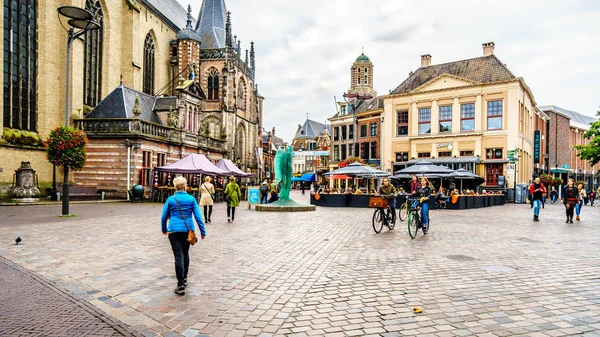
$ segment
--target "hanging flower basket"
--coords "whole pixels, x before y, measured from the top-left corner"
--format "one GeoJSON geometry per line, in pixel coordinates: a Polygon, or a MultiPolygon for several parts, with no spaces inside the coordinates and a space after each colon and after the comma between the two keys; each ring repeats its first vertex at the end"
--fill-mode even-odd
{"type": "Polygon", "coordinates": [[[50,162],[58,166],[66,166],[74,170],[81,170],[85,165],[87,157],[87,150],[86,148],[88,140],[84,132],[70,127],[61,126],[51,131],[50,135],[46,142],[45,141],[46,147],[47,157],[50,162]]]}

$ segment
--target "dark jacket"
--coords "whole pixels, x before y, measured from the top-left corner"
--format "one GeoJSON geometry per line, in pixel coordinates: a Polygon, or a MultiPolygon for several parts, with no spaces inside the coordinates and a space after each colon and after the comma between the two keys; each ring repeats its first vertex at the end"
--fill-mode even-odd
{"type": "Polygon", "coordinates": [[[567,204],[574,205],[578,203],[579,199],[579,195],[578,188],[575,186],[568,186],[568,185],[564,187],[563,194],[563,204],[567,204]]]}

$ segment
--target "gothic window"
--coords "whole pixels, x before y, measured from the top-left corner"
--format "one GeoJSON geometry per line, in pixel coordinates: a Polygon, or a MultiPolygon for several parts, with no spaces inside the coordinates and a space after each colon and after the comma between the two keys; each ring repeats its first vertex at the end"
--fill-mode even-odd
{"type": "Polygon", "coordinates": [[[238,87],[238,108],[242,110],[246,110],[246,96],[245,92],[246,88],[245,81],[242,79],[240,79],[238,87]]]}
{"type": "Polygon", "coordinates": [[[208,78],[208,95],[207,100],[212,101],[218,101],[219,99],[219,77],[218,73],[216,69],[212,68],[209,73],[208,78]]]}
{"type": "Polygon", "coordinates": [[[154,95],[154,87],[155,65],[155,47],[154,42],[152,36],[148,33],[145,40],[144,47],[144,53],[143,86],[143,92],[150,95],[154,95]]]}
{"type": "Polygon", "coordinates": [[[36,33],[37,15],[36,0],[23,0],[19,1],[9,0],[4,0],[4,24],[3,28],[4,38],[4,90],[3,123],[5,128],[9,128],[33,131],[37,131],[36,71],[37,67],[37,37],[36,33]]]}
{"type": "Polygon", "coordinates": [[[95,107],[101,99],[102,66],[103,40],[103,21],[102,8],[99,0],[86,0],[86,9],[92,12],[97,10],[99,19],[100,28],[96,30],[92,30],[85,33],[84,38],[84,104],[91,107],[95,107]]]}

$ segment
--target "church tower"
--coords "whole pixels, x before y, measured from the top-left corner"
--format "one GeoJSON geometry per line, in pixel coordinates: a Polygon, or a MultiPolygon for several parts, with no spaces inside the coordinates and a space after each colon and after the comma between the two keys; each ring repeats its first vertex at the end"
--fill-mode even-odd
{"type": "Polygon", "coordinates": [[[369,94],[374,97],[378,95],[373,88],[373,65],[369,58],[362,52],[361,55],[356,59],[351,68],[351,86],[349,92],[361,94],[369,94]]]}
{"type": "Polygon", "coordinates": [[[200,62],[200,58],[201,38],[200,34],[193,29],[192,22],[191,6],[188,4],[187,24],[185,29],[181,30],[177,33],[177,46],[176,55],[178,68],[176,74],[184,74],[183,71],[186,67],[189,67],[189,71],[182,80],[197,79],[200,62]]]}

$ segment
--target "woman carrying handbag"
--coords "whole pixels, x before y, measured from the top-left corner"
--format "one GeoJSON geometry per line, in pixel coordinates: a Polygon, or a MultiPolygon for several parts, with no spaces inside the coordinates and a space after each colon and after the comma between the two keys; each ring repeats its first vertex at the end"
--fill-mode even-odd
{"type": "Polygon", "coordinates": [[[177,192],[166,200],[161,217],[161,221],[162,233],[168,237],[171,245],[175,260],[175,268],[177,279],[177,286],[174,291],[179,295],[184,295],[186,286],[190,260],[189,257],[189,250],[190,246],[196,243],[197,239],[195,233],[193,217],[196,221],[200,230],[201,235],[201,239],[205,239],[206,233],[200,210],[195,198],[186,192],[187,185],[187,181],[183,176],[179,176],[174,179],[173,183],[177,192]]]}
{"type": "Polygon", "coordinates": [[[205,177],[204,182],[200,187],[201,196],[200,199],[200,206],[203,206],[203,212],[206,223],[211,223],[211,218],[214,201],[215,188],[211,182],[211,177],[205,177]]]}

